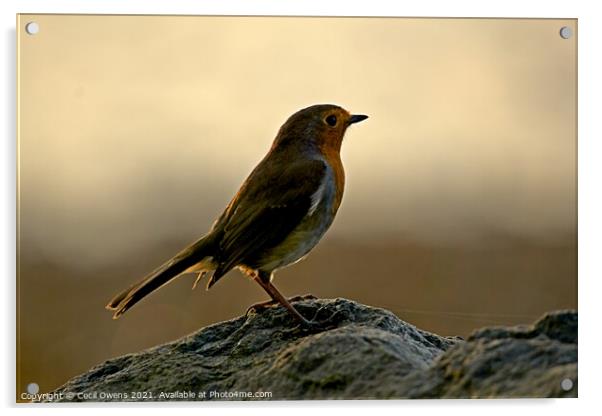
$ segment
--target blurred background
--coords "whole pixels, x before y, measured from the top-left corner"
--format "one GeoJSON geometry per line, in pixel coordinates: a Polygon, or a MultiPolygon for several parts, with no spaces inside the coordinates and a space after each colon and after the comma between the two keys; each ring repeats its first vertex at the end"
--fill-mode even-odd
{"type": "Polygon", "coordinates": [[[276,274],[276,286],[287,296],[309,293],[326,298],[343,297],[390,310],[418,327],[444,335],[465,335],[482,326],[528,324],[548,310],[577,307],[576,172],[576,36],[562,40],[558,31],[565,25],[577,32],[576,20],[198,17],[21,15],[18,22],[19,104],[19,197],[17,393],[34,381],[45,393],[105,359],[173,340],[212,323],[236,317],[250,305],[268,298],[261,288],[234,270],[208,293],[202,288],[191,291],[194,275],[185,276],[146,299],[116,322],[104,308],[109,299],[205,232],[270,145],[280,125],[296,110],[317,103],[334,103],[371,118],[349,130],[341,151],[348,181],[343,202],[331,230],[307,259],[276,274]],[[23,29],[30,20],[39,23],[39,34],[27,35],[23,29]]]}

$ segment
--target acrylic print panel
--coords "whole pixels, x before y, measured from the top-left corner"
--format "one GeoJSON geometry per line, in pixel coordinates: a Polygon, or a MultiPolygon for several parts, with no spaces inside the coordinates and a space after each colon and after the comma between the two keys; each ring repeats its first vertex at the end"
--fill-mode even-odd
{"type": "Polygon", "coordinates": [[[18,291],[17,400],[251,400],[459,397],[571,397],[577,395],[576,85],[577,21],[557,19],[486,19],[20,15],[18,19],[18,291]],[[251,171],[264,157],[278,134],[276,144],[252,181],[204,240],[137,289],[115,300],[113,312],[104,307],[118,293],[134,284],[209,231],[251,171]],[[267,300],[273,286],[286,298],[311,293],[316,297],[276,303],[244,313],[253,304],[267,300]],[[156,291],[150,290],[189,268],[211,272],[191,291],[199,272],[187,273],[156,291]],[[206,292],[207,281],[229,268],[243,264],[246,274],[234,268],[206,292]],[[295,261],[313,247],[304,260],[276,272],[270,284],[269,271],[295,261]],[[131,305],[142,299],[115,321],[112,314],[131,305]]]}

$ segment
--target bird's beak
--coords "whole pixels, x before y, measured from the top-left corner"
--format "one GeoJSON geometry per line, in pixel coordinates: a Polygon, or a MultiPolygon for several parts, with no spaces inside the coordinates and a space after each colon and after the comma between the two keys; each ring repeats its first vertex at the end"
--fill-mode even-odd
{"type": "Polygon", "coordinates": [[[349,124],[352,124],[360,122],[368,118],[368,116],[366,115],[351,115],[351,117],[349,119],[349,124]]]}

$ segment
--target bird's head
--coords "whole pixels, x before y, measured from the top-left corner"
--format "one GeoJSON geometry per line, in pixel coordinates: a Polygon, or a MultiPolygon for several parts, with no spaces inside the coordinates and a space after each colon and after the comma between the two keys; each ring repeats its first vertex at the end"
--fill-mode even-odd
{"type": "Polygon", "coordinates": [[[289,118],[280,129],[276,138],[274,141],[273,148],[283,146],[298,145],[303,146],[308,145],[317,145],[319,148],[339,151],[345,132],[350,125],[364,120],[369,117],[365,115],[352,115],[346,110],[338,106],[330,104],[321,104],[308,107],[298,111],[291,116],[289,118]]]}

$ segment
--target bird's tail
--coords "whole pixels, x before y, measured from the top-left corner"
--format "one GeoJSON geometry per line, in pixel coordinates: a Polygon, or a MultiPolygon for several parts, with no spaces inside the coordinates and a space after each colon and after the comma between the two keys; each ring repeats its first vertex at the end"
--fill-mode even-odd
{"type": "Polygon", "coordinates": [[[113,319],[117,319],[124,313],[146,296],[159,288],[173,280],[181,274],[187,271],[197,270],[202,270],[204,266],[210,266],[213,253],[213,238],[210,234],[203,237],[180,252],[171,259],[153,271],[143,279],[117,295],[106,305],[106,308],[114,311],[113,319]]]}

